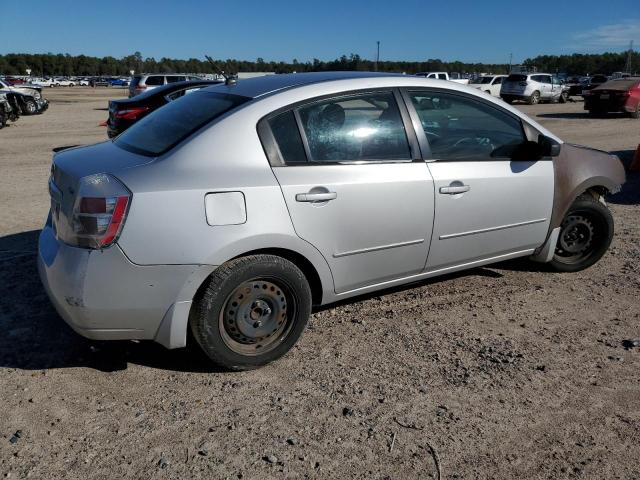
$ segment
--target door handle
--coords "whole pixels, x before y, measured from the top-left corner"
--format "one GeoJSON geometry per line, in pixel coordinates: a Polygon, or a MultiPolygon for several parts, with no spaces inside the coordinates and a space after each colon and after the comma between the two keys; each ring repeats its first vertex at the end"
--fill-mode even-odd
{"type": "Polygon", "coordinates": [[[457,186],[440,187],[439,192],[442,194],[448,194],[450,195],[464,193],[469,191],[471,186],[467,185],[459,185],[457,186]]]}
{"type": "Polygon", "coordinates": [[[296,201],[301,202],[316,202],[333,200],[337,198],[337,192],[324,192],[322,193],[300,193],[295,196],[296,201]]]}

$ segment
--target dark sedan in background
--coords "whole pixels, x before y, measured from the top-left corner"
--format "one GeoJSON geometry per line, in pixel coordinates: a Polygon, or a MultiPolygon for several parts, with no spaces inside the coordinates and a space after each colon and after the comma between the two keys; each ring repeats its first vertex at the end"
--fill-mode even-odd
{"type": "Polygon", "coordinates": [[[109,118],[107,122],[107,133],[110,139],[117,136],[139,120],[155,110],[176,99],[200,89],[212,85],[222,83],[221,81],[197,80],[173,83],[162,86],[128,99],[116,100],[109,101],[109,118]]]}
{"type": "Polygon", "coordinates": [[[590,114],[602,114],[610,112],[617,112],[628,113],[634,118],[640,118],[640,77],[630,77],[621,79],[611,80],[584,93],[584,109],[589,111],[590,114]]]}

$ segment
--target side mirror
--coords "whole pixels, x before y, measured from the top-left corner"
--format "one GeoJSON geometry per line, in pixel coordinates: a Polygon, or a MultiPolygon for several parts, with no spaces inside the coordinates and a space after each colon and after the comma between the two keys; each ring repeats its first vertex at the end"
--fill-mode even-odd
{"type": "Polygon", "coordinates": [[[539,135],[538,142],[541,148],[541,153],[543,157],[556,157],[560,154],[561,148],[561,144],[555,140],[551,138],[544,135],[539,135]]]}

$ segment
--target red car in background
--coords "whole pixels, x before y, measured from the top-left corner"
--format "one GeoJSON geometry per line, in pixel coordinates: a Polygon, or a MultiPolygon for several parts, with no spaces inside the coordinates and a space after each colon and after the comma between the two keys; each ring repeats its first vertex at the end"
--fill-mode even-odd
{"type": "Polygon", "coordinates": [[[7,77],[3,80],[10,85],[18,85],[28,83],[23,80],[23,79],[11,77],[7,77]]]}
{"type": "Polygon", "coordinates": [[[616,112],[629,113],[632,118],[640,118],[640,77],[630,77],[627,78],[611,80],[591,90],[583,92],[584,98],[584,109],[589,111],[590,114],[602,114],[610,112],[616,112]]]}

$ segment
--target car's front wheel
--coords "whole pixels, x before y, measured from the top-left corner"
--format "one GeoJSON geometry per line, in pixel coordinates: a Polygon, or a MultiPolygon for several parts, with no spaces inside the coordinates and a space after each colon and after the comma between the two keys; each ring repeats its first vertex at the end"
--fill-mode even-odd
{"type": "Polygon", "coordinates": [[[26,100],[24,104],[22,113],[27,115],[31,115],[36,113],[37,111],[37,105],[35,101],[33,100],[26,100]]]}
{"type": "Polygon", "coordinates": [[[232,370],[245,370],[260,367],[281,357],[289,351],[300,337],[307,323],[311,310],[312,299],[309,284],[305,276],[297,266],[284,258],[272,255],[253,255],[232,260],[215,270],[193,307],[190,316],[191,331],[197,342],[211,360],[222,367],[232,370]]]}
{"type": "Polygon", "coordinates": [[[588,268],[597,262],[604,254],[610,246],[614,232],[614,221],[609,209],[602,203],[589,195],[581,195],[571,206],[562,223],[554,255],[550,264],[555,270],[563,272],[575,272],[588,268]]]}

